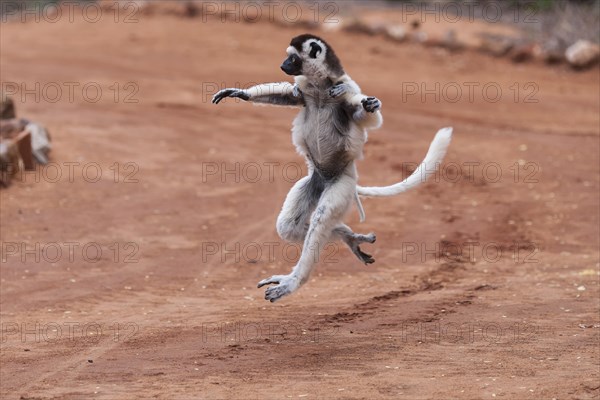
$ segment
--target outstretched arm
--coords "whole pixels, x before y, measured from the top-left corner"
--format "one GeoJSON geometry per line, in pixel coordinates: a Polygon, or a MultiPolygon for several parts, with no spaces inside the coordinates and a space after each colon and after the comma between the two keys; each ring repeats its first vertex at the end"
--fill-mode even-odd
{"type": "Polygon", "coordinates": [[[213,96],[212,103],[217,104],[223,99],[227,97],[237,97],[243,100],[257,103],[287,106],[299,106],[304,104],[303,96],[296,86],[286,82],[281,82],[277,83],[272,83],[260,84],[247,89],[230,88],[221,90],[213,96]]]}

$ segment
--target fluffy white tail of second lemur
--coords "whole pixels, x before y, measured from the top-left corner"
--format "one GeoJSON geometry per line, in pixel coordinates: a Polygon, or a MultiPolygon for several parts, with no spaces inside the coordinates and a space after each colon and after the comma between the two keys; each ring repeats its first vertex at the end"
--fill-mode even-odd
{"type": "Polygon", "coordinates": [[[407,178],[401,182],[389,186],[381,187],[365,187],[357,186],[357,193],[362,196],[379,197],[393,196],[404,192],[417,186],[426,181],[428,177],[436,172],[438,166],[444,158],[452,136],[452,127],[447,127],[439,130],[431,143],[425,158],[413,173],[407,178]]]}

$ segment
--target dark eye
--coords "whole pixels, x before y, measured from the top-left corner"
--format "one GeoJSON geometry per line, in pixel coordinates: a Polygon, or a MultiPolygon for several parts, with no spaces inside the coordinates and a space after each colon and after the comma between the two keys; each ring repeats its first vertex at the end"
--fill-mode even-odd
{"type": "Polygon", "coordinates": [[[312,58],[316,58],[317,56],[322,50],[321,45],[320,47],[317,43],[312,42],[310,45],[311,49],[309,55],[312,58]]]}
{"type": "Polygon", "coordinates": [[[291,61],[294,65],[298,67],[302,64],[300,58],[296,55],[295,54],[291,56],[291,61]]]}

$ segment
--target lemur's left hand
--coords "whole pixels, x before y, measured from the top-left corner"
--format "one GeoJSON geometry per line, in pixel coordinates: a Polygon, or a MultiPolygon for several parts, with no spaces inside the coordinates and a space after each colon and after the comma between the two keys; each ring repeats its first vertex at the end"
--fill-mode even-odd
{"type": "Polygon", "coordinates": [[[372,113],[376,112],[377,111],[381,108],[381,101],[375,97],[367,97],[360,101],[361,102],[365,111],[372,113]]]}
{"type": "Polygon", "coordinates": [[[251,96],[242,89],[232,88],[227,88],[220,91],[213,95],[212,103],[217,104],[223,99],[227,97],[241,98],[243,100],[248,100],[251,96]]]}
{"type": "Polygon", "coordinates": [[[332,98],[336,98],[344,94],[348,91],[349,88],[347,84],[343,83],[338,83],[330,88],[329,90],[329,94],[332,98]]]}

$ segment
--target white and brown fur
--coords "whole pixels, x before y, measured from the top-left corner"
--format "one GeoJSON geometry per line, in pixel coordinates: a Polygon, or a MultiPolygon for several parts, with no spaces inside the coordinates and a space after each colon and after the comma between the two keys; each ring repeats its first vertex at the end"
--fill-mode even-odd
{"type": "MultiPolygon", "coordinates": [[[[364,145],[367,139],[367,129],[376,129],[382,125],[381,103],[377,98],[365,96],[357,85],[344,71],[333,49],[323,40],[313,35],[306,34],[293,38],[287,50],[288,57],[281,67],[288,75],[295,75],[295,85],[285,82],[256,85],[246,90],[238,89],[224,89],[214,95],[213,103],[218,104],[224,97],[237,97],[250,102],[303,107],[293,122],[292,139],[299,154],[305,157],[308,165],[308,175],[298,181],[288,194],[276,222],[277,232],[283,240],[304,243],[300,258],[290,274],[273,276],[259,282],[258,287],[275,284],[266,290],[264,298],[272,302],[295,291],[308,280],[310,273],[319,259],[319,254],[328,241],[338,239],[346,243],[357,257],[366,264],[375,262],[371,256],[361,251],[359,244],[375,242],[375,234],[356,234],[342,221],[354,201],[357,205],[363,220],[364,216],[358,195],[373,196],[387,196],[399,193],[417,185],[419,180],[426,179],[426,174],[406,184],[414,174],[403,182],[387,187],[363,188],[357,185],[358,178],[355,161],[362,158],[364,145]]],[[[450,131],[440,135],[441,130],[432,144],[424,162],[441,161],[450,139],[450,131]]],[[[424,168],[428,174],[431,169],[424,168]]]]}

